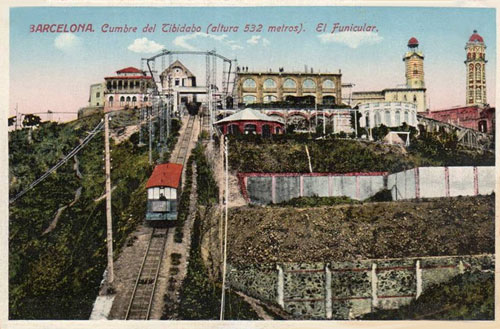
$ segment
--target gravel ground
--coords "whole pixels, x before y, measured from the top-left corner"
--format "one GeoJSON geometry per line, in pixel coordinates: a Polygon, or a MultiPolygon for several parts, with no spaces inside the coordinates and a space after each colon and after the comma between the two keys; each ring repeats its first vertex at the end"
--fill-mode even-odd
{"type": "Polygon", "coordinates": [[[229,236],[229,261],[235,264],[256,263],[334,261],[361,259],[477,254],[484,253],[494,253],[494,196],[479,196],[435,199],[426,201],[365,203],[360,205],[345,205],[304,209],[288,207],[281,208],[257,207],[239,207],[230,210],[229,236]]]}

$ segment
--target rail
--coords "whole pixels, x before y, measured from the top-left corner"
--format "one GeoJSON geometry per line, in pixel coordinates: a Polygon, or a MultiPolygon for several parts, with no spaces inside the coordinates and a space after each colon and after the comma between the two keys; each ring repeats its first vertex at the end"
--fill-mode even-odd
{"type": "Polygon", "coordinates": [[[151,312],[152,304],[158,278],[165,249],[168,231],[168,228],[154,228],[151,234],[145,254],[142,261],[139,273],[136,279],[131,298],[127,309],[126,318],[128,320],[148,320],[151,312]]]}
{"type": "Polygon", "coordinates": [[[191,141],[194,128],[195,116],[189,116],[189,117],[186,128],[183,135],[176,155],[172,162],[182,164],[184,167],[186,160],[190,143],[191,141]]]}

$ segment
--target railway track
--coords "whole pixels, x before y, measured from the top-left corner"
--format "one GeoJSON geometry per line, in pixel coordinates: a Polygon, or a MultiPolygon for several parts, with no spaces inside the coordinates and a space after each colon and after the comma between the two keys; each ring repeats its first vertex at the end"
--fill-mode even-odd
{"type": "Polygon", "coordinates": [[[176,163],[181,164],[184,166],[186,161],[189,145],[191,141],[193,130],[195,120],[195,116],[189,116],[189,117],[186,128],[182,137],[180,146],[179,147],[175,156],[175,157],[172,162],[176,163]]]}
{"type": "MultiPolygon", "coordinates": [[[[148,320],[150,315],[153,304],[153,300],[164,254],[169,228],[153,228],[141,265],[132,293],[125,317],[126,320],[148,320]]],[[[181,138],[179,147],[172,162],[179,163],[184,166],[185,164],[194,128],[195,116],[190,116],[188,120],[186,128],[181,138]]]]}
{"type": "Polygon", "coordinates": [[[135,284],[126,314],[126,320],[148,320],[150,315],[154,295],[164,253],[167,238],[168,228],[154,228],[149,240],[146,252],[143,258],[140,270],[136,280],[135,284]]]}

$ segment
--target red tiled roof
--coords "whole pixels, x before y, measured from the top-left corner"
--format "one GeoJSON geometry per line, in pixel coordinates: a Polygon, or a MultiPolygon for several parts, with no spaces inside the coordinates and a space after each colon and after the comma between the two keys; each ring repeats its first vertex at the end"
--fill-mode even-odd
{"type": "Polygon", "coordinates": [[[105,79],[151,79],[151,76],[113,76],[111,77],[105,77],[105,79]]]}
{"type": "Polygon", "coordinates": [[[142,73],[144,72],[134,67],[129,67],[116,71],[116,73],[142,73]]]}
{"type": "Polygon", "coordinates": [[[169,163],[157,165],[154,169],[152,174],[147,182],[146,188],[157,187],[165,187],[178,188],[181,181],[181,176],[183,167],[181,164],[169,163]]]}

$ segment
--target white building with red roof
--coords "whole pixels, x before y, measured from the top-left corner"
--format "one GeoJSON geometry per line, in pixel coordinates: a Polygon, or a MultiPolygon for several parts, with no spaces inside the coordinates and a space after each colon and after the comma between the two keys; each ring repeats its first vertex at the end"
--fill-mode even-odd
{"type": "Polygon", "coordinates": [[[116,75],[105,77],[104,106],[104,111],[107,112],[131,108],[140,108],[144,106],[151,106],[147,89],[152,87],[152,77],[148,75],[143,71],[134,67],[128,67],[123,69],[116,71],[116,75]]]}

